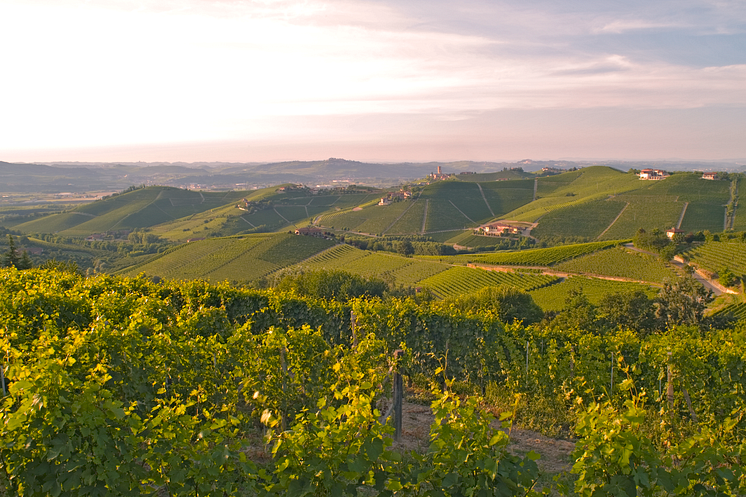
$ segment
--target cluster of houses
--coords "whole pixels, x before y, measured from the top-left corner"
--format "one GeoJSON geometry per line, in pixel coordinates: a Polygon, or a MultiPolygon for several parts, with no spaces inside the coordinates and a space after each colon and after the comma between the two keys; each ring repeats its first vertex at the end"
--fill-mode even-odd
{"type": "Polygon", "coordinates": [[[491,236],[519,235],[523,232],[521,227],[503,223],[497,222],[477,227],[474,232],[476,235],[491,236]]]}
{"type": "Polygon", "coordinates": [[[96,233],[89,235],[86,239],[87,242],[110,240],[126,240],[132,230],[118,230],[114,231],[108,231],[104,233],[96,233]]]}
{"type": "Polygon", "coordinates": [[[412,197],[411,192],[403,190],[397,191],[399,192],[388,193],[386,197],[382,197],[379,202],[378,205],[384,206],[389,205],[393,202],[399,200],[406,200],[412,197]]]}
{"type": "Polygon", "coordinates": [[[666,178],[670,176],[668,172],[661,170],[648,168],[640,171],[638,175],[641,180],[661,180],[666,178]]]}
{"type": "MultiPolygon", "coordinates": [[[[671,175],[667,172],[662,170],[656,169],[647,168],[640,171],[638,175],[641,180],[661,180],[666,178],[671,175]]],[[[717,172],[704,172],[701,178],[707,180],[717,180],[717,172]]]]}
{"type": "Polygon", "coordinates": [[[439,165],[437,168],[437,173],[431,173],[428,177],[429,179],[436,180],[445,180],[449,179],[450,175],[442,172],[442,167],[439,165]]]}

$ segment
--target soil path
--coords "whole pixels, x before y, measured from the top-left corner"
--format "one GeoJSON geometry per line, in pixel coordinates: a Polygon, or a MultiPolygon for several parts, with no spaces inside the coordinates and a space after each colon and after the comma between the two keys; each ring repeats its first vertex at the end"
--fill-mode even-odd
{"type": "Polygon", "coordinates": [[[488,202],[481,186],[479,183],[476,183],[479,189],[485,203],[492,216],[495,217],[495,215],[491,207],[488,202]]]}
{"type": "Polygon", "coordinates": [[[423,234],[425,233],[427,217],[429,204],[429,199],[425,199],[425,206],[422,223],[421,232],[419,233],[423,234]]]}

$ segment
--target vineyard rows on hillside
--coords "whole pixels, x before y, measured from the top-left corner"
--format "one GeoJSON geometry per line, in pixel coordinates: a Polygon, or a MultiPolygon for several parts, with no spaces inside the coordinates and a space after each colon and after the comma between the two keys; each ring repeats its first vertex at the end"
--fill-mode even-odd
{"type": "Polygon", "coordinates": [[[530,292],[535,302],[545,311],[559,311],[567,307],[566,302],[571,293],[581,291],[591,303],[598,304],[604,296],[618,292],[644,291],[651,298],[657,294],[658,289],[650,286],[631,282],[617,281],[603,279],[576,276],[568,278],[562,282],[530,292]]]}
{"type": "Polygon", "coordinates": [[[566,260],[609,248],[617,245],[621,241],[604,241],[560,246],[540,249],[532,249],[513,252],[499,252],[487,254],[474,254],[450,256],[431,256],[430,259],[436,259],[446,262],[476,263],[480,264],[503,265],[542,266],[551,266],[566,260]]]}
{"type": "Polygon", "coordinates": [[[430,289],[440,297],[445,298],[473,293],[487,286],[510,285],[525,291],[531,291],[558,282],[559,278],[553,276],[492,271],[457,266],[420,281],[419,284],[430,289]]]}
{"type": "Polygon", "coordinates": [[[537,227],[532,230],[531,234],[539,239],[553,237],[562,237],[570,235],[594,239],[602,233],[620,213],[626,204],[615,200],[604,200],[588,202],[560,209],[550,211],[538,221],[537,227]]]}
{"type": "Polygon", "coordinates": [[[724,268],[729,269],[739,275],[746,275],[746,243],[738,241],[712,241],[700,246],[697,246],[684,252],[684,255],[690,259],[693,263],[706,269],[714,273],[724,268]]]}
{"type": "Polygon", "coordinates": [[[669,267],[657,256],[631,252],[621,247],[598,252],[556,265],[556,270],[578,273],[613,276],[660,283],[665,279],[675,279],[678,274],[669,267]]]}

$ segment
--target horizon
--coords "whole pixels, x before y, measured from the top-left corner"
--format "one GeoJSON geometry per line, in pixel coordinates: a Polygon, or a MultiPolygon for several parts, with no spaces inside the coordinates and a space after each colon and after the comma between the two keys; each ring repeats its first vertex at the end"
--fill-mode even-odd
{"type": "Polygon", "coordinates": [[[352,157],[361,162],[513,162],[534,156],[534,160],[740,162],[746,157],[746,5],[740,2],[667,1],[614,4],[580,1],[560,5],[544,0],[526,5],[515,0],[471,0],[455,5],[441,1],[396,3],[389,0],[321,1],[105,0],[9,0],[0,4],[0,42],[16,49],[1,56],[8,76],[0,84],[8,99],[0,129],[0,160],[11,162],[281,162],[319,157],[352,157]]]}

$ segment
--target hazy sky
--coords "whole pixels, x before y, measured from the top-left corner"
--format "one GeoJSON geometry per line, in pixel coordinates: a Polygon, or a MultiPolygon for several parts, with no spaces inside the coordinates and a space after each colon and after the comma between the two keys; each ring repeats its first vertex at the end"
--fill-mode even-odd
{"type": "Polygon", "coordinates": [[[525,158],[712,159],[746,158],[746,1],[650,0],[601,1],[465,0],[298,1],[288,0],[1,0],[0,5],[0,161],[80,160],[85,161],[263,161],[341,157],[357,160],[516,160],[525,158]]]}

